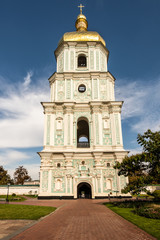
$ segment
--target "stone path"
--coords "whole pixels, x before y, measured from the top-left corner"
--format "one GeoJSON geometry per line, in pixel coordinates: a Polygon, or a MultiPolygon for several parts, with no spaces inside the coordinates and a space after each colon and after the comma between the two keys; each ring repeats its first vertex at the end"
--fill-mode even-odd
{"type": "Polygon", "coordinates": [[[36,222],[37,221],[31,220],[0,220],[0,239],[8,239],[11,237],[8,238],[8,236],[12,236],[13,232],[15,234],[21,232],[21,230],[25,230],[26,229],[30,226],[36,222]]]}
{"type": "Polygon", "coordinates": [[[60,200],[36,201],[36,200],[28,202],[29,203],[24,202],[24,204],[42,205],[51,206],[56,206],[60,208],[50,215],[18,235],[9,239],[16,240],[80,240],[148,240],[155,239],[134,225],[122,218],[100,203],[107,201],[105,200],[94,200],[80,199],[78,200],[60,200]]]}

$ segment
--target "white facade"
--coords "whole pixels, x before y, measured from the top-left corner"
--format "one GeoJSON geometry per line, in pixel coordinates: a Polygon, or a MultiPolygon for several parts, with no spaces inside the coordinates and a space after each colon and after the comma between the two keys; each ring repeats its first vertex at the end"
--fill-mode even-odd
{"type": "Polygon", "coordinates": [[[121,162],[124,157],[127,153],[123,148],[121,121],[121,109],[123,102],[115,101],[114,90],[115,79],[108,70],[107,65],[109,53],[102,40],[94,40],[92,32],[84,31],[70,33],[71,39],[61,41],[55,52],[57,63],[57,71],[49,79],[51,91],[51,98],[50,102],[42,102],[45,116],[44,133],[44,148],[39,154],[41,158],[41,162],[40,191],[39,198],[57,198],[62,197],[66,198],[89,197],[94,198],[107,197],[108,195],[117,196],[121,195],[121,189],[127,184],[127,178],[117,175],[117,171],[113,167],[117,160],[121,162]],[[90,38],[84,41],[83,34],[86,36],[88,34],[90,38]],[[76,34],[80,40],[72,39],[76,34]]]}

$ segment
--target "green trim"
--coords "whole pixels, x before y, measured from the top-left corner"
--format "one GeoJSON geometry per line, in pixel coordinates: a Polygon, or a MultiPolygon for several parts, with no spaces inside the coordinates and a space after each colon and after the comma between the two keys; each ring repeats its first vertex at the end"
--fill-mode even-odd
{"type": "Polygon", "coordinates": [[[93,79],[94,95],[94,99],[98,99],[98,88],[97,79],[93,79]]]}
{"type": "Polygon", "coordinates": [[[64,52],[61,52],[63,53],[59,56],[58,63],[58,72],[63,72],[64,58],[64,52]]]}
{"type": "Polygon", "coordinates": [[[113,115],[115,116],[115,121],[116,135],[116,142],[118,146],[120,143],[120,132],[119,127],[118,114],[113,115]]]}
{"type": "Polygon", "coordinates": [[[46,170],[42,172],[42,192],[47,192],[48,188],[48,170],[47,172],[46,170]]]}
{"type": "Polygon", "coordinates": [[[98,193],[102,193],[101,192],[100,179],[98,179],[98,193]]]}
{"type": "Polygon", "coordinates": [[[68,145],[70,145],[70,115],[68,115],[68,145]]]}
{"type": "Polygon", "coordinates": [[[71,51],[70,54],[70,69],[73,70],[74,70],[74,51],[71,51]]]}
{"type": "Polygon", "coordinates": [[[71,98],[71,80],[67,79],[66,82],[66,98],[69,99],[71,98]]]}
{"type": "Polygon", "coordinates": [[[51,115],[47,115],[47,138],[46,145],[50,145],[50,121],[51,115]]]}
{"type": "Polygon", "coordinates": [[[67,178],[67,192],[70,193],[70,178],[67,178]]]}
{"type": "Polygon", "coordinates": [[[96,69],[98,72],[99,68],[99,51],[96,51],[96,69]]]}
{"type": "Polygon", "coordinates": [[[68,69],[68,65],[69,59],[68,58],[69,54],[68,56],[68,51],[64,52],[66,53],[65,56],[65,64],[66,72],[68,69]]]}
{"type": "Polygon", "coordinates": [[[98,122],[99,124],[98,120],[98,116],[96,113],[95,117],[95,121],[96,131],[96,143],[98,146],[99,142],[99,126],[98,122]]]}
{"type": "Polygon", "coordinates": [[[94,68],[94,51],[90,51],[90,69],[93,70],[94,68]]]}

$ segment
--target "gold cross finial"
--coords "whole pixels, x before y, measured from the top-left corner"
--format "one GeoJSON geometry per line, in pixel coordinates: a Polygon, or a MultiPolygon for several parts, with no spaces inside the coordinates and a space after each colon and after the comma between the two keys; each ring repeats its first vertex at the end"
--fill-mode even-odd
{"type": "Polygon", "coordinates": [[[78,6],[80,9],[80,14],[82,14],[82,8],[84,7],[81,3],[80,6],[78,6]]]}

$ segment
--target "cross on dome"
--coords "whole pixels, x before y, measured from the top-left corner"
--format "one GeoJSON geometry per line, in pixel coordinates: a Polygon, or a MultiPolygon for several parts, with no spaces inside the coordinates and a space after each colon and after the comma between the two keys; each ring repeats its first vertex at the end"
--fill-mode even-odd
{"type": "Polygon", "coordinates": [[[80,14],[82,14],[82,8],[85,7],[85,5],[84,7],[81,3],[80,6],[78,6],[80,9],[80,14]]]}

